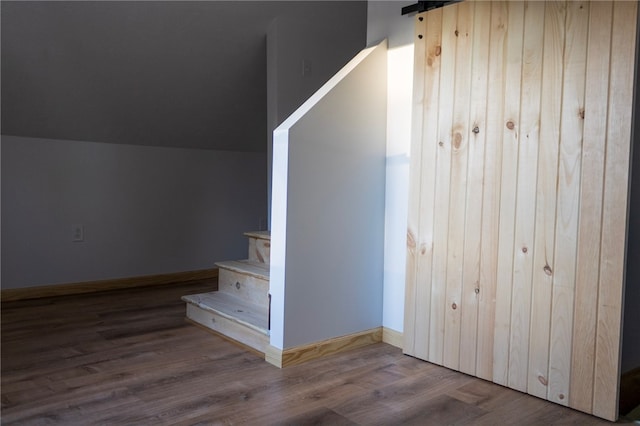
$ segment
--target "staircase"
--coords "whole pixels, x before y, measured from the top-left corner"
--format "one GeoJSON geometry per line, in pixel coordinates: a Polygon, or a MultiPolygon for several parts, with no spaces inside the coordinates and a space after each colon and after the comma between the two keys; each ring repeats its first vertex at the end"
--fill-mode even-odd
{"type": "Polygon", "coordinates": [[[183,296],[182,300],[186,302],[188,319],[218,333],[252,348],[263,354],[269,342],[269,275],[270,235],[269,231],[245,232],[249,244],[248,259],[215,263],[219,267],[218,290],[213,292],[183,296]]]}

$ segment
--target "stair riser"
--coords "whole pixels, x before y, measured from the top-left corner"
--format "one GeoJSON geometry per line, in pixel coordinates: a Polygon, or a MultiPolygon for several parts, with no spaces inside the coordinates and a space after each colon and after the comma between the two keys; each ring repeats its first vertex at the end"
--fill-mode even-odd
{"type": "Polygon", "coordinates": [[[187,303],[187,318],[207,328],[217,332],[252,348],[264,354],[266,346],[269,342],[269,337],[243,325],[209,311],[204,310],[192,304],[187,303]]]}
{"type": "Polygon", "coordinates": [[[249,260],[266,264],[270,264],[270,240],[260,239],[249,237],[249,245],[248,258],[249,260]]]}
{"type": "Polygon", "coordinates": [[[218,287],[219,291],[228,293],[264,307],[268,307],[268,301],[269,281],[263,279],[233,271],[221,268],[219,272],[218,287]]]}

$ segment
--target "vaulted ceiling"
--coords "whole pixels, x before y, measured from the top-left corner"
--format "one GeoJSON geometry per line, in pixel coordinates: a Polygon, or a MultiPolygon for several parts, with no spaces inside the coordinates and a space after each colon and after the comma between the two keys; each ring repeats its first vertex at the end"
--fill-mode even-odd
{"type": "Polygon", "coordinates": [[[2,133],[10,135],[117,143],[244,151],[262,151],[266,149],[266,32],[274,18],[284,16],[299,19],[327,20],[326,31],[344,30],[349,43],[364,48],[366,33],[366,2],[248,1],[60,1],[46,2],[1,1],[2,88],[2,133]]]}

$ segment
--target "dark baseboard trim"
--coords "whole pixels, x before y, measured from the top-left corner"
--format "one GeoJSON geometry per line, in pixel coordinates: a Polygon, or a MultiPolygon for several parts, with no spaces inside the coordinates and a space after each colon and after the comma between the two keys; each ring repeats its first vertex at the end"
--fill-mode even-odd
{"type": "Polygon", "coordinates": [[[54,285],[11,289],[2,289],[0,293],[1,301],[3,302],[78,294],[130,288],[175,284],[214,279],[218,277],[218,268],[212,268],[201,270],[162,274],[93,281],[54,285]]]}

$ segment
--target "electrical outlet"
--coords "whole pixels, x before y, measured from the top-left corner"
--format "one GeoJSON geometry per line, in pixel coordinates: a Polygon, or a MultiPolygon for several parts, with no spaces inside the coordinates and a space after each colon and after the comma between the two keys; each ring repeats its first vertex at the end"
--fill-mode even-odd
{"type": "Polygon", "coordinates": [[[83,242],[84,240],[84,226],[81,224],[76,224],[72,225],[72,241],[75,242],[83,242]]]}

